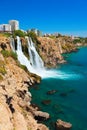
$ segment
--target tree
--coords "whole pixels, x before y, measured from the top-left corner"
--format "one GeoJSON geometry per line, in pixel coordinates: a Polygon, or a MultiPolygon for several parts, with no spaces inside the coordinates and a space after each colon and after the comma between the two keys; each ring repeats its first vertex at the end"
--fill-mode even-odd
{"type": "Polygon", "coordinates": [[[13,37],[17,36],[21,37],[25,37],[26,34],[24,34],[26,33],[20,30],[15,30],[13,33],[13,37]]]}

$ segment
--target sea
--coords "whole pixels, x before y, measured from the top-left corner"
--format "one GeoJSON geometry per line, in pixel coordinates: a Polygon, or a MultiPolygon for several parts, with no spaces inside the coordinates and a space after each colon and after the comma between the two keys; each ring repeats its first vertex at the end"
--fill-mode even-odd
{"type": "Polygon", "coordinates": [[[60,119],[64,121],[69,122],[72,124],[72,130],[87,130],[87,47],[82,47],[76,52],[71,53],[67,54],[63,54],[66,60],[68,62],[57,66],[58,67],[52,70],[54,71],[58,71],[56,72],[60,74],[59,75],[58,77],[48,78],[43,78],[40,84],[37,84],[33,87],[30,90],[32,94],[32,103],[34,103],[38,106],[39,106],[41,111],[48,112],[50,115],[50,119],[47,119],[49,120],[42,122],[45,124],[49,127],[50,130],[55,130],[55,121],[56,123],[57,119],[60,119]],[[55,90],[55,93],[51,94],[47,93],[52,90],[55,90]],[[47,103],[46,104],[43,102],[47,101],[47,103]]]}

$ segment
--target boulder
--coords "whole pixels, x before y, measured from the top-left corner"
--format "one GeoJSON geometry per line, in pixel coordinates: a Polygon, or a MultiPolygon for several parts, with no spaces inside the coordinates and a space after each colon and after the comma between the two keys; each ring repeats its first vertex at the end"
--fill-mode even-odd
{"type": "Polygon", "coordinates": [[[67,122],[65,122],[59,119],[58,121],[57,119],[56,126],[56,130],[70,130],[72,128],[72,124],[67,122]]]}
{"type": "Polygon", "coordinates": [[[38,127],[38,129],[36,130],[49,130],[49,128],[48,128],[44,125],[43,124],[39,124],[38,127]]]}
{"type": "Polygon", "coordinates": [[[48,113],[40,111],[35,111],[34,113],[35,119],[39,120],[40,121],[46,120],[50,118],[50,115],[48,113]]]}

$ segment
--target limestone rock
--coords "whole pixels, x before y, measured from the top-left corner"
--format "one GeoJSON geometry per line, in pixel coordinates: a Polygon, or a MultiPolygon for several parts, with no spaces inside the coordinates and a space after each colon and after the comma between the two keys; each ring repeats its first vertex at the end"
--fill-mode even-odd
{"type": "Polygon", "coordinates": [[[37,130],[50,130],[44,125],[40,124],[39,123],[38,128],[37,130]]]}
{"type": "Polygon", "coordinates": [[[27,125],[26,121],[21,113],[17,112],[15,112],[13,116],[14,126],[15,129],[18,130],[27,130],[27,125]]]}
{"type": "Polygon", "coordinates": [[[56,40],[48,37],[39,37],[38,40],[39,40],[41,44],[39,46],[39,53],[43,59],[44,62],[47,67],[53,67],[51,66],[55,67],[59,62],[60,61],[64,60],[63,59],[63,58],[59,51],[59,47],[57,45],[55,41],[56,40]]]}
{"type": "Polygon", "coordinates": [[[65,122],[59,119],[58,121],[57,119],[56,126],[56,130],[70,130],[72,128],[72,124],[71,124],[67,122],[65,122]]]}
{"type": "Polygon", "coordinates": [[[41,120],[46,120],[50,118],[50,115],[46,112],[39,111],[35,111],[34,114],[35,118],[40,121],[41,120]]]}
{"type": "Polygon", "coordinates": [[[13,130],[13,124],[11,122],[12,115],[7,105],[5,104],[0,103],[0,130],[13,130]]]}
{"type": "MultiPolygon", "coordinates": [[[[0,54],[0,66],[3,63],[6,70],[6,74],[3,75],[3,79],[4,80],[0,81],[0,130],[30,130],[28,129],[34,130],[38,130],[36,129],[40,128],[40,130],[48,130],[47,127],[42,124],[39,124],[34,118],[34,116],[30,108],[29,108],[31,103],[30,103],[32,96],[30,92],[29,92],[30,82],[32,85],[37,82],[39,83],[41,79],[40,77],[34,74],[28,73],[27,73],[22,69],[18,66],[18,64],[15,60],[10,57],[6,58],[3,57],[1,53],[0,54]]],[[[34,107],[33,109],[32,107],[33,111],[35,111],[34,107]]]]}

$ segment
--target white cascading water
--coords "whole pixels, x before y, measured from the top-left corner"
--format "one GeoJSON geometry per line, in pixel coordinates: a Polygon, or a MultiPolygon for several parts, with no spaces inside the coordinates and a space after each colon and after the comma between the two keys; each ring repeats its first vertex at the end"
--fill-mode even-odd
{"type": "Polygon", "coordinates": [[[10,44],[11,48],[13,51],[14,53],[15,51],[15,46],[14,39],[12,37],[11,40],[10,44]]]}
{"type": "Polygon", "coordinates": [[[36,50],[34,43],[33,43],[31,38],[27,37],[26,37],[28,44],[28,50],[30,58],[30,62],[33,68],[37,69],[41,70],[39,69],[44,69],[44,63],[39,55],[36,50]]]}
{"type": "MultiPolygon", "coordinates": [[[[25,65],[29,71],[29,72],[34,73],[42,77],[43,78],[57,78],[64,79],[75,78],[76,80],[76,77],[79,77],[75,74],[67,74],[58,70],[49,70],[44,67],[44,64],[41,58],[36,50],[36,49],[33,42],[32,42],[31,38],[26,37],[28,45],[28,48],[30,60],[28,60],[28,59],[24,54],[22,50],[22,47],[20,37],[17,36],[17,48],[16,52],[18,57],[19,62],[23,65],[25,65]]],[[[11,47],[13,50],[14,52],[15,50],[15,45],[14,40],[11,40],[11,47]]]]}
{"type": "Polygon", "coordinates": [[[31,65],[29,60],[27,58],[22,51],[22,47],[20,39],[21,38],[17,36],[17,49],[16,54],[17,52],[18,59],[21,64],[26,66],[29,71],[34,72],[34,71],[31,65]]]}

